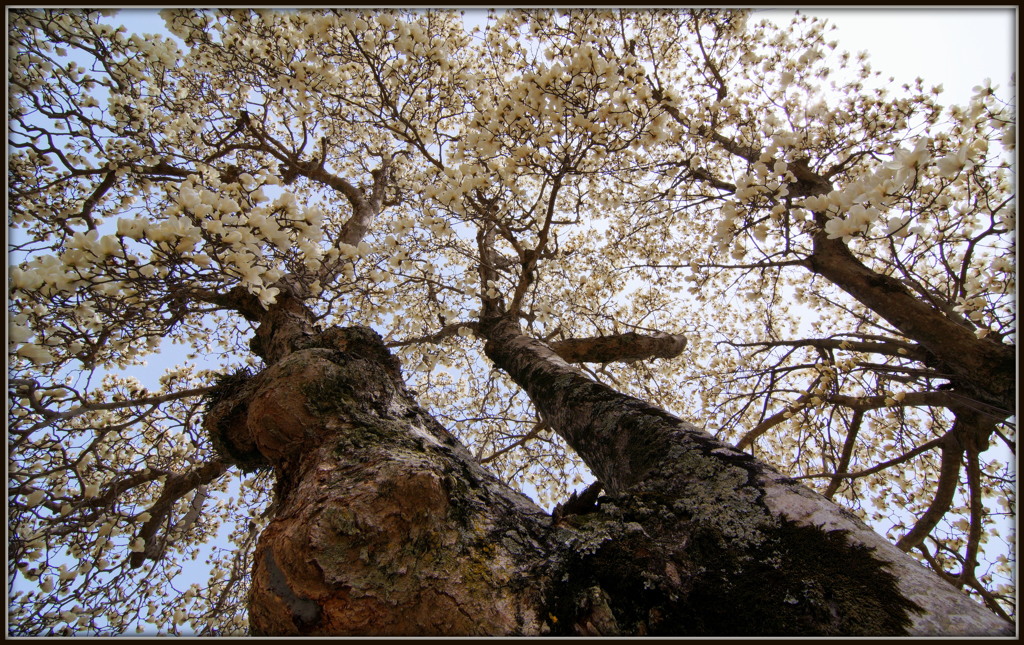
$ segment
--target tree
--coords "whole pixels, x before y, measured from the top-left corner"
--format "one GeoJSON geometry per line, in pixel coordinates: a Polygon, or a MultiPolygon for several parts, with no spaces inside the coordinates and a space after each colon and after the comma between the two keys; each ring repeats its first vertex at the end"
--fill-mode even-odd
{"type": "Polygon", "coordinates": [[[1013,194],[1003,150],[1012,150],[1013,114],[985,87],[969,106],[945,112],[920,87],[892,100],[849,83],[828,96],[812,85],[830,74],[821,24],[800,18],[791,34],[746,28],[744,12],[507,12],[473,39],[451,11],[162,11],[170,37],[129,35],[97,11],[18,10],[10,13],[10,490],[12,633],[123,632],[134,625],[211,634],[1010,634],[1010,595],[974,573],[985,550],[986,501],[1013,490],[996,461],[981,458],[993,435],[1013,443],[1013,194]],[[898,478],[882,464],[854,471],[896,445],[905,453],[889,462],[930,478],[898,518],[913,525],[894,546],[858,518],[860,498],[883,499],[898,478]],[[153,392],[132,374],[147,356],[174,353],[187,346],[187,360],[166,370],[153,392]],[[547,513],[515,487],[533,483],[543,503],[568,497],[579,459],[598,480],[547,513]],[[178,589],[183,563],[203,555],[211,566],[209,582],[178,589]],[[810,302],[820,319],[804,326],[782,304],[788,299],[810,302]],[[820,496],[794,479],[825,480],[820,496]],[[736,292],[752,299],[713,311],[736,292]],[[947,535],[944,515],[967,517],[947,535]],[[904,553],[916,548],[935,573],[904,553]]]}

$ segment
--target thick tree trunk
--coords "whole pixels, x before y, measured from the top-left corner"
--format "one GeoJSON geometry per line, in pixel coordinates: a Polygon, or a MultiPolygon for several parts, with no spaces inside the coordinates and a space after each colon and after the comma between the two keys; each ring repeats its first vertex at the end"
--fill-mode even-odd
{"type": "Polygon", "coordinates": [[[239,386],[209,411],[206,425],[238,454],[259,455],[276,471],[275,512],[255,551],[250,604],[251,629],[255,635],[407,635],[540,633],[541,588],[544,578],[535,569],[546,557],[547,513],[485,472],[447,431],[419,408],[402,383],[397,364],[373,331],[356,328],[317,334],[262,373],[239,386]]]}
{"type": "Polygon", "coordinates": [[[488,325],[487,354],[526,389],[541,412],[604,481],[609,493],[590,508],[581,503],[552,517],[484,471],[445,429],[419,408],[402,383],[399,367],[373,331],[357,328],[294,336],[284,344],[292,349],[256,377],[227,383],[208,410],[206,424],[228,457],[250,466],[261,463],[277,472],[274,514],[255,551],[249,611],[253,634],[358,635],[565,635],[982,634],[1005,632],[1008,626],[836,507],[738,451],[658,409],[589,381],[538,341],[525,338],[513,322],[488,325]]]}
{"type": "MultiPolygon", "coordinates": [[[[631,567],[624,561],[597,561],[587,568],[602,589],[616,618],[635,602],[621,581],[643,575],[646,586],[664,591],[649,601],[655,608],[646,619],[628,626],[630,632],[669,633],[766,634],[800,633],[833,634],[909,633],[919,635],[1012,634],[1010,625],[964,595],[870,529],[856,517],[758,461],[657,408],[591,381],[538,341],[525,337],[511,318],[503,318],[484,326],[487,355],[523,388],[552,428],[559,432],[607,487],[613,504],[603,515],[641,526],[643,549],[625,549],[638,559],[631,567]]],[[[616,548],[614,541],[596,553],[616,548]]]]}

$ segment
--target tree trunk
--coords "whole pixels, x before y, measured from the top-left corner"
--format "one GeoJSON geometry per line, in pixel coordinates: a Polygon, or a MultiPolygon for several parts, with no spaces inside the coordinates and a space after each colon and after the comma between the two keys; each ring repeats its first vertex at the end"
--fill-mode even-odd
{"type": "Polygon", "coordinates": [[[307,339],[300,347],[226,396],[208,413],[207,427],[237,454],[259,455],[277,474],[273,517],[255,551],[250,602],[251,627],[253,635],[410,635],[539,633],[540,577],[534,569],[545,558],[546,512],[487,474],[449,433],[418,407],[402,382],[398,366],[374,331],[333,329],[307,339]]]}
{"type": "Polygon", "coordinates": [[[1008,633],[1010,627],[829,502],[669,414],[586,379],[543,344],[522,335],[515,323],[504,320],[486,325],[488,356],[527,390],[538,409],[599,476],[609,492],[590,507],[576,502],[552,517],[484,471],[458,442],[417,405],[403,384],[399,368],[376,334],[363,328],[335,329],[289,341],[292,350],[257,376],[227,384],[208,409],[206,426],[231,458],[274,468],[277,478],[273,518],[255,550],[249,611],[253,635],[736,635],[977,634],[1008,633]]]}
{"type": "Polygon", "coordinates": [[[932,635],[1012,633],[1012,626],[968,598],[873,531],[853,515],[747,455],[659,409],[591,381],[540,342],[525,336],[508,316],[483,326],[487,355],[525,389],[540,413],[582,458],[611,493],[600,514],[620,522],[619,528],[636,523],[637,537],[620,536],[603,545],[580,574],[594,580],[609,599],[612,612],[627,633],[784,634],[843,635],[897,633],[932,635]],[[638,595],[646,600],[647,615],[623,625],[638,595]],[[624,581],[644,579],[643,592],[624,581]],[[604,553],[631,554],[623,558],[602,558],[604,553]]]}

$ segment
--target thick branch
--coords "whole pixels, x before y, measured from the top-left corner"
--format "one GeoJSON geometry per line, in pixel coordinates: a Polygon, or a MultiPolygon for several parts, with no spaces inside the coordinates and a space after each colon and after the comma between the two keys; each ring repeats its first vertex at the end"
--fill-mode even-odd
{"type": "Polygon", "coordinates": [[[615,335],[565,340],[547,344],[560,357],[568,363],[607,363],[619,361],[628,362],[658,358],[675,358],[686,348],[687,340],[683,335],[658,332],[647,335],[630,332],[615,335]]]}
{"type": "Polygon", "coordinates": [[[774,527],[800,525],[838,538],[850,548],[870,547],[870,555],[892,571],[900,593],[887,597],[912,602],[923,611],[906,616],[908,634],[1006,633],[1012,628],[926,570],[899,549],[847,513],[749,456],[719,441],[667,412],[589,380],[540,341],[526,337],[511,316],[481,321],[481,333],[488,339],[484,349],[488,357],[524,388],[540,414],[584,460],[612,498],[634,495],[652,505],[644,529],[657,539],[659,529],[671,525],[672,545],[688,543],[680,536],[696,531],[711,531],[727,550],[736,549],[753,535],[763,541],[768,534],[785,539],[774,527]],[[674,524],[674,517],[683,518],[684,525],[674,524]],[[682,526],[687,527],[683,534],[675,532],[682,526]]]}
{"type": "Polygon", "coordinates": [[[541,416],[580,455],[600,481],[605,482],[608,491],[619,492],[642,480],[645,474],[663,459],[671,438],[668,434],[648,424],[646,417],[669,418],[668,414],[643,402],[618,393],[604,385],[594,382],[570,365],[543,342],[525,336],[512,317],[481,321],[481,332],[487,339],[484,351],[494,363],[507,373],[527,392],[541,416]]]}
{"type": "Polygon", "coordinates": [[[986,403],[1002,410],[1008,417],[1015,407],[1015,351],[1013,347],[987,339],[980,339],[956,322],[948,318],[939,310],[917,298],[897,279],[877,273],[860,262],[839,239],[830,240],[822,229],[814,235],[814,252],[808,263],[811,270],[834,283],[926,349],[954,374],[959,385],[986,403]]]}
{"type": "Polygon", "coordinates": [[[978,565],[978,553],[981,541],[983,526],[983,505],[982,472],[979,460],[979,454],[986,449],[993,426],[977,415],[965,415],[965,430],[962,434],[966,458],[966,470],[969,494],[970,522],[965,560],[960,577],[960,584],[976,583],[975,570],[978,565]]]}
{"type": "Polygon", "coordinates": [[[910,531],[900,538],[896,546],[907,552],[920,544],[934,528],[949,509],[957,488],[963,455],[963,447],[956,438],[960,421],[956,420],[953,431],[945,436],[945,440],[941,444],[941,457],[940,470],[934,497],[929,507],[910,531]]]}
{"type": "Polygon", "coordinates": [[[168,476],[162,494],[148,511],[152,517],[140,528],[138,536],[144,539],[148,547],[145,552],[134,552],[130,558],[131,568],[138,568],[146,558],[158,559],[164,550],[156,547],[156,533],[160,526],[166,522],[166,516],[172,509],[176,501],[193,490],[215,480],[227,470],[228,465],[219,460],[213,460],[185,474],[168,476]]]}

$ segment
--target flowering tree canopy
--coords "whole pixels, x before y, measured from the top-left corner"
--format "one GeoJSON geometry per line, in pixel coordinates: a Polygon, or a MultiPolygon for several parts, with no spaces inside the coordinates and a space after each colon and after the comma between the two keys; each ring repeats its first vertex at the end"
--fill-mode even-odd
{"type": "Polygon", "coordinates": [[[1014,614],[1015,290],[1014,105],[986,82],[964,106],[943,107],[933,87],[869,88],[870,63],[841,52],[822,21],[800,16],[786,29],[754,24],[740,11],[508,11],[471,35],[456,12],[387,10],[175,10],[160,12],[172,37],[128,33],[108,11],[19,10],[9,13],[9,492],[11,629],[18,634],[160,632],[244,633],[252,549],[272,510],[274,478],[205,432],[204,415],[231,384],[275,364],[290,351],[295,328],[373,327],[401,360],[404,377],[423,405],[494,474],[551,507],[590,475],[520,388],[484,356],[485,320],[499,313],[598,381],[672,411],[847,507],[922,562],[1005,618],[1014,614]],[[150,383],[142,366],[156,358],[170,364],[150,383]]]}

